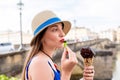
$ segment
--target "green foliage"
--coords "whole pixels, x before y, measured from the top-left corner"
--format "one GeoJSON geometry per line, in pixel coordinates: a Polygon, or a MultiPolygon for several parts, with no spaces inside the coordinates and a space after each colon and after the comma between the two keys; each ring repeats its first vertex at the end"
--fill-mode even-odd
{"type": "Polygon", "coordinates": [[[3,74],[1,75],[0,76],[0,80],[20,80],[20,79],[13,77],[7,77],[7,76],[3,74]]]}
{"type": "Polygon", "coordinates": [[[0,80],[9,80],[9,78],[5,75],[0,75],[0,80]]]}

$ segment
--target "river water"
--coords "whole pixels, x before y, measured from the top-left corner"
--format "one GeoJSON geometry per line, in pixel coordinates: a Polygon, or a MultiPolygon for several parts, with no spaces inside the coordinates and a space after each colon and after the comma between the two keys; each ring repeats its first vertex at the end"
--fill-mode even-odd
{"type": "Polygon", "coordinates": [[[117,57],[115,68],[115,69],[113,73],[113,77],[112,80],[120,80],[120,52],[119,50],[116,57],[117,57]]]}

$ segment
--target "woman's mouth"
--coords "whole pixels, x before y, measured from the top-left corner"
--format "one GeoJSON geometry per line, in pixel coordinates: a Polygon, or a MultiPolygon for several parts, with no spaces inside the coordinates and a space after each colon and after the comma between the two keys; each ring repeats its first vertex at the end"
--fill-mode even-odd
{"type": "Polygon", "coordinates": [[[64,39],[62,39],[59,41],[63,43],[64,41],[64,39]]]}

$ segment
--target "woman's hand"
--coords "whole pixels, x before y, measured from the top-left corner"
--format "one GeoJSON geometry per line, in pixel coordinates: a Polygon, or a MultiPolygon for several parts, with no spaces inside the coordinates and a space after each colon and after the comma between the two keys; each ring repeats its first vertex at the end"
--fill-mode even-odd
{"type": "MultiPolygon", "coordinates": [[[[65,75],[70,77],[71,75],[71,73],[74,67],[78,62],[76,55],[70,48],[66,47],[66,49],[64,49],[64,51],[62,55],[61,62],[61,69],[62,75],[66,74],[65,75]]],[[[67,80],[67,79],[66,78],[66,80],[67,80]]]]}
{"type": "Polygon", "coordinates": [[[94,67],[92,66],[86,66],[88,67],[84,67],[83,78],[83,80],[93,80],[94,78],[94,72],[95,74],[94,67]]]}

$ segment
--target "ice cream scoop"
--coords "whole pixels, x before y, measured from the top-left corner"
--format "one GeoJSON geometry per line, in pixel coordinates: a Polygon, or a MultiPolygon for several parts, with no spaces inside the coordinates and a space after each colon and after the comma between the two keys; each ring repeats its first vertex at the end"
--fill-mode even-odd
{"type": "Polygon", "coordinates": [[[90,47],[85,47],[81,48],[81,54],[83,58],[90,58],[94,57],[95,53],[90,47]]]}
{"type": "Polygon", "coordinates": [[[83,47],[82,49],[81,47],[80,53],[81,55],[84,59],[84,64],[85,66],[89,66],[93,64],[93,60],[95,53],[90,47],[83,47]]]}

